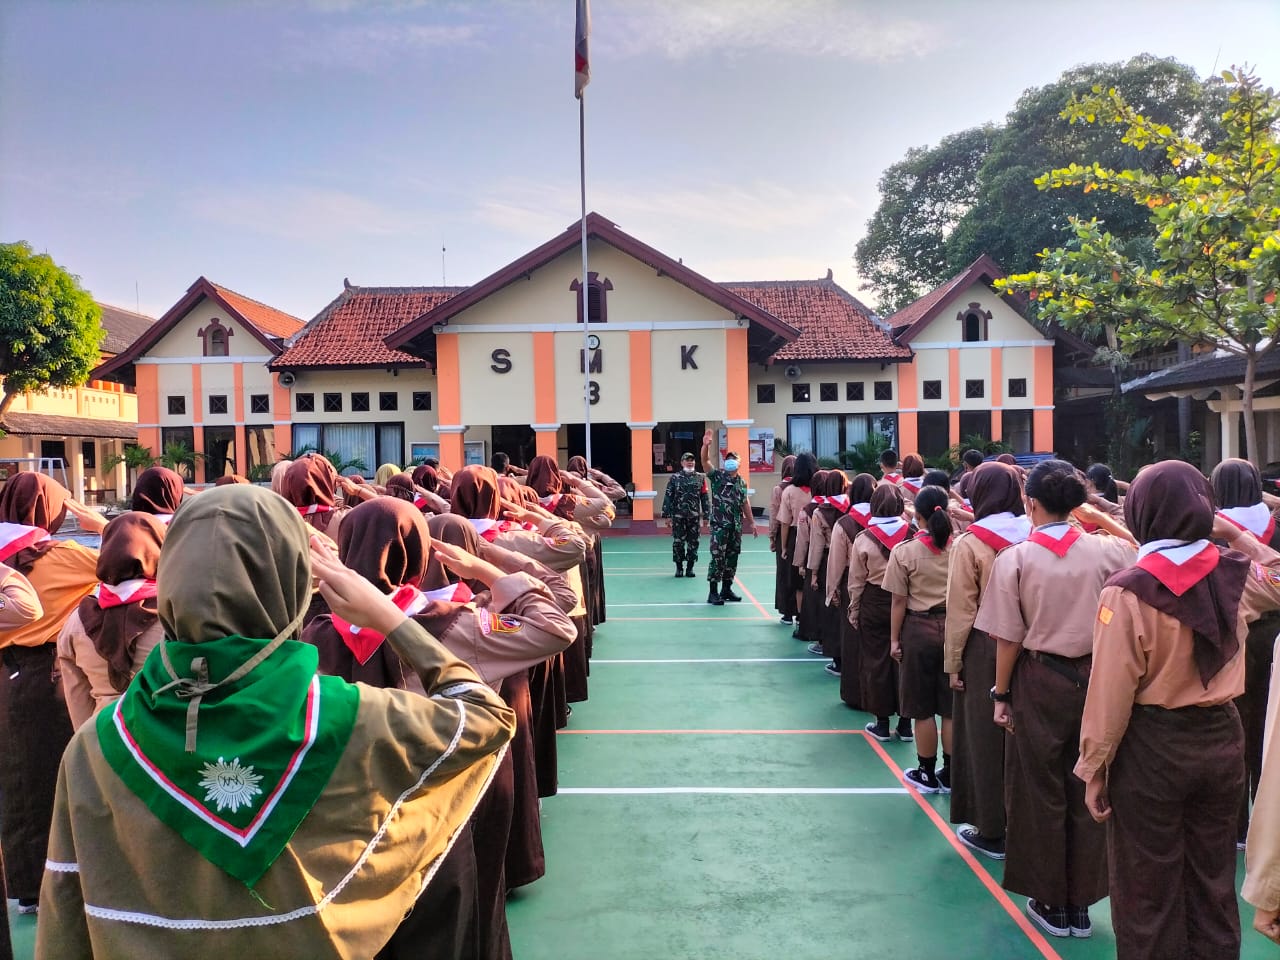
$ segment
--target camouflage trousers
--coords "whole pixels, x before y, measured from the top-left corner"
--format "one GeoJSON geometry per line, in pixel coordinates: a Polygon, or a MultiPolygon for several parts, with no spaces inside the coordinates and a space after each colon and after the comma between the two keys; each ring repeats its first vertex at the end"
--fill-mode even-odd
{"type": "Polygon", "coordinates": [[[674,562],[678,564],[685,563],[692,565],[697,561],[699,545],[700,529],[700,518],[696,516],[692,517],[683,517],[677,516],[670,519],[673,542],[672,546],[674,562]]]}
{"type": "Polygon", "coordinates": [[[742,545],[742,536],[740,523],[730,525],[712,525],[711,530],[711,541],[710,545],[711,559],[708,572],[708,581],[732,580],[736,574],[736,569],[742,545]]]}

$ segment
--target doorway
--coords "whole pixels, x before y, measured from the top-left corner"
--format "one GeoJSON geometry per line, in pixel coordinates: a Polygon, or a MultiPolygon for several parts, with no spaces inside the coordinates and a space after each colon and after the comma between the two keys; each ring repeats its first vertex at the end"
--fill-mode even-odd
{"type": "Polygon", "coordinates": [[[492,430],[492,453],[502,452],[508,455],[512,464],[522,468],[527,468],[530,461],[536,454],[536,436],[531,426],[526,425],[493,425],[492,430]]]}
{"type": "MultiPolygon", "coordinates": [[[[591,466],[604,472],[624,487],[632,481],[631,456],[631,429],[624,423],[591,423],[591,431],[593,462],[591,466]]],[[[583,424],[569,424],[567,428],[568,456],[585,455],[585,430],[583,424]]]]}

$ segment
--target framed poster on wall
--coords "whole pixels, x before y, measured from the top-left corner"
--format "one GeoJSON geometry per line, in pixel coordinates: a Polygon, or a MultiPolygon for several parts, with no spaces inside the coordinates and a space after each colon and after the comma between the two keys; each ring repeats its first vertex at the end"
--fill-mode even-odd
{"type": "MultiPolygon", "coordinates": [[[[774,469],[774,450],[775,432],[773,428],[754,428],[749,428],[748,449],[746,453],[749,464],[749,473],[772,473],[774,469]]],[[[727,429],[723,428],[719,432],[718,442],[721,460],[727,451],[727,429]]],[[[737,451],[741,457],[744,451],[737,451]]]]}
{"type": "MultiPolygon", "coordinates": [[[[420,463],[429,458],[440,459],[440,441],[410,442],[410,458],[412,463],[420,463]]],[[[487,463],[486,448],[486,441],[482,440],[464,441],[464,457],[465,465],[483,465],[487,463]]]]}

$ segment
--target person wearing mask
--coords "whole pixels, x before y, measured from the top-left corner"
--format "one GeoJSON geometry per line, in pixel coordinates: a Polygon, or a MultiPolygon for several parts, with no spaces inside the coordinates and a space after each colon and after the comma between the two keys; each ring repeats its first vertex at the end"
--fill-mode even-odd
{"type": "Polygon", "coordinates": [[[44,877],[35,957],[46,960],[95,956],[211,958],[271,956],[280,960],[376,956],[435,877],[431,866],[445,853],[483,795],[514,728],[513,714],[493,690],[368,580],[343,566],[286,501],[257,486],[228,486],[204,492],[178,512],[167,533],[158,574],[158,609],[166,638],[118,702],[76,732],[62,759],[44,877]],[[381,689],[317,675],[317,648],[296,640],[315,573],[332,614],[382,635],[427,694],[381,689]]]}
{"type": "Polygon", "coordinates": [[[708,465],[707,476],[711,502],[710,523],[710,546],[711,560],[708,571],[709,591],[707,602],[714,605],[723,605],[725,601],[739,602],[742,598],[731,590],[741,549],[743,524],[748,524],[755,539],[759,536],[752,512],[746,484],[739,472],[740,458],[732,451],[726,452],[721,469],[712,468],[711,451],[714,433],[708,429],[704,435],[702,449],[702,462],[708,465]],[[721,584],[719,592],[715,589],[717,581],[721,584]]]}
{"type": "Polygon", "coordinates": [[[663,500],[661,517],[669,520],[673,544],[673,558],[676,568],[675,577],[694,577],[694,566],[697,560],[700,537],[700,527],[704,518],[710,520],[710,507],[709,492],[705,476],[696,470],[696,457],[690,452],[681,456],[681,471],[669,478],[663,500]]]}
{"type": "Polygon", "coordinates": [[[1069,522],[1070,515],[1084,504],[1087,492],[1074,467],[1061,460],[1045,460],[1031,469],[1025,484],[1025,508],[1034,529],[1027,540],[1007,548],[997,556],[973,626],[994,638],[996,649],[993,720],[1012,735],[1006,742],[1006,854],[1003,887],[1028,897],[1027,916],[1053,937],[1090,937],[1089,907],[1107,896],[1106,835],[1084,806],[1084,784],[1071,772],[1079,757],[1081,719],[1091,674],[1093,622],[1097,613],[1097,598],[1108,578],[1129,564],[1135,555],[1131,544],[1119,538],[1086,534],[1069,522]]]}

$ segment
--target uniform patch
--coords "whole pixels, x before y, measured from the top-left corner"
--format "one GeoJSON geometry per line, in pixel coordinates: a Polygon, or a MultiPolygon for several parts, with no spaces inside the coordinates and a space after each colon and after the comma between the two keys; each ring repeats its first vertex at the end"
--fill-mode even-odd
{"type": "Polygon", "coordinates": [[[498,615],[493,618],[491,628],[494,633],[517,633],[521,628],[521,622],[518,618],[508,615],[498,615]]]}
{"type": "Polygon", "coordinates": [[[1255,563],[1253,566],[1255,575],[1259,582],[1274,587],[1280,586],[1280,571],[1255,563]]]}
{"type": "Polygon", "coordinates": [[[1114,614],[1113,610],[1110,608],[1105,606],[1101,606],[1098,615],[1098,621],[1104,626],[1108,626],[1112,621],[1114,614]]]}

